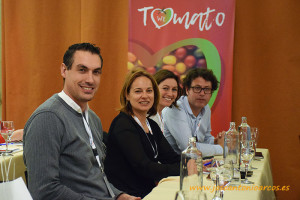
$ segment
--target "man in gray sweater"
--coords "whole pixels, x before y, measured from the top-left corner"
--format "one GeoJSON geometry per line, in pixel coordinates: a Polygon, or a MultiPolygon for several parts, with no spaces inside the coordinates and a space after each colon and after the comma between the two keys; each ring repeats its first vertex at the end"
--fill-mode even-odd
{"type": "Polygon", "coordinates": [[[88,106],[88,101],[92,100],[99,86],[103,62],[99,48],[89,43],[73,44],[65,53],[61,67],[61,74],[64,80],[64,85],[63,90],[59,93],[54,95],[37,108],[25,125],[24,132],[24,160],[28,173],[28,187],[33,199],[52,200],[60,199],[83,200],[101,199],[136,200],[141,199],[121,192],[109,183],[103,170],[103,160],[105,156],[104,147],[102,140],[103,134],[101,122],[99,118],[88,106]]]}

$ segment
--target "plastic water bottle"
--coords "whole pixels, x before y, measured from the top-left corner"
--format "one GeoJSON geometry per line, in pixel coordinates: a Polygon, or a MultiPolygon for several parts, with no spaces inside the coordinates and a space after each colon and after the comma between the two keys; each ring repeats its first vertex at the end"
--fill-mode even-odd
{"type": "Polygon", "coordinates": [[[191,137],[190,139],[189,137],[189,144],[187,148],[183,151],[181,155],[180,176],[180,190],[184,192],[185,200],[189,200],[196,199],[199,193],[201,192],[203,184],[203,168],[202,153],[197,149],[196,144],[196,139],[195,137],[191,137]]]}

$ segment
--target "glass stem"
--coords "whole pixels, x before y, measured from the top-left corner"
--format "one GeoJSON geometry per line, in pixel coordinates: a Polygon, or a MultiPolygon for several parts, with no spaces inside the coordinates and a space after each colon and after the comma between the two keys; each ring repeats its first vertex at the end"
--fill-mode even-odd
{"type": "Polygon", "coordinates": [[[217,200],[221,198],[222,198],[222,194],[219,182],[219,175],[216,175],[216,189],[215,194],[213,200],[216,199],[217,200]]]}
{"type": "Polygon", "coordinates": [[[245,163],[245,182],[248,182],[247,176],[248,170],[248,163],[245,163]]]}
{"type": "Polygon", "coordinates": [[[224,187],[226,186],[222,186],[220,190],[220,195],[221,199],[223,199],[224,193],[224,187]]]}
{"type": "Polygon", "coordinates": [[[6,140],[6,152],[8,152],[8,140],[6,138],[5,142],[6,140]]]}

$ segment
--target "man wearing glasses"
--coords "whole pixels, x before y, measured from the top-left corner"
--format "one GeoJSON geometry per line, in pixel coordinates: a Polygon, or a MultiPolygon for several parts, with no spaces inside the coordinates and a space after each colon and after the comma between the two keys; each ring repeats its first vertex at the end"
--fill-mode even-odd
{"type": "Polygon", "coordinates": [[[205,157],[216,155],[223,155],[224,136],[224,132],[218,134],[218,138],[214,138],[211,134],[211,111],[208,104],[213,92],[217,89],[219,83],[212,71],[207,69],[201,69],[197,68],[189,71],[183,81],[183,91],[184,95],[177,101],[179,108],[174,107],[170,108],[168,107],[163,110],[162,114],[164,126],[164,134],[166,138],[175,151],[179,154],[188,147],[188,139],[191,137],[196,137],[197,144],[197,148],[202,152],[202,156],[205,157]]]}

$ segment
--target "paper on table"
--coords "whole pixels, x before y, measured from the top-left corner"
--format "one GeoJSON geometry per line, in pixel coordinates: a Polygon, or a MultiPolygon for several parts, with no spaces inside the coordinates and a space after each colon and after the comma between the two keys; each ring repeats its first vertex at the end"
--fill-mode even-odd
{"type": "Polygon", "coordinates": [[[23,142],[13,142],[13,145],[18,146],[23,146],[23,142]]]}
{"type": "MultiPolygon", "coordinates": [[[[23,142],[11,142],[7,144],[10,146],[12,145],[17,146],[23,146],[23,142]]],[[[0,146],[6,146],[6,143],[0,143],[0,146]]]]}
{"type": "MultiPolygon", "coordinates": [[[[18,148],[12,148],[14,149],[9,148],[9,152],[11,153],[14,152],[18,152],[22,150],[18,148]]],[[[6,147],[4,146],[5,147],[1,146],[0,147],[0,153],[2,153],[6,151],[6,147]]]]}
{"type": "Polygon", "coordinates": [[[22,178],[20,176],[18,179],[8,182],[6,182],[0,183],[0,188],[1,200],[3,196],[4,198],[2,199],[13,200],[21,200],[19,199],[26,200],[32,200],[32,198],[22,178]]]}

